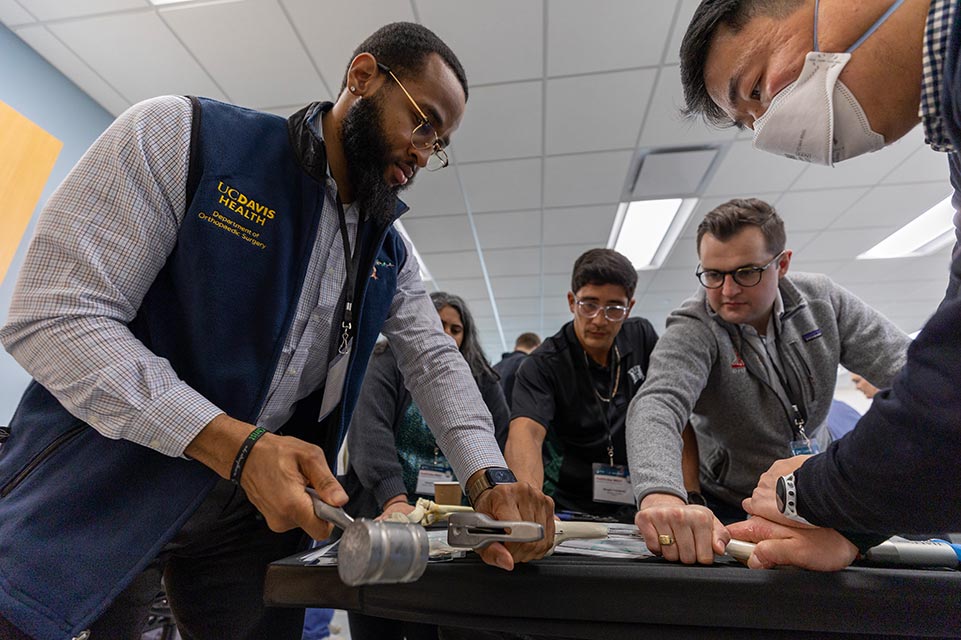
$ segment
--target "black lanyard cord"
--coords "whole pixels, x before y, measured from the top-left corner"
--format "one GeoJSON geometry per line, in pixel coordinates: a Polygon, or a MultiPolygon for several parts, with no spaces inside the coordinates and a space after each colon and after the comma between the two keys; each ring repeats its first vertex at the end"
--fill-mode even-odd
{"type": "Polygon", "coordinates": [[[341,235],[344,247],[344,257],[346,277],[345,305],[341,327],[342,331],[341,342],[338,349],[339,354],[347,354],[353,330],[353,303],[355,291],[357,274],[359,270],[361,253],[360,248],[360,222],[358,222],[354,251],[351,252],[350,245],[349,232],[347,228],[346,216],[340,199],[338,195],[336,201],[339,219],[341,235]]]}
{"type": "Polygon", "coordinates": [[[598,391],[594,383],[590,368],[590,364],[586,350],[582,350],[585,362],[588,381],[603,417],[606,430],[608,443],[607,450],[610,466],[614,467],[614,450],[610,419],[608,412],[611,402],[616,395],[619,387],[620,374],[621,370],[621,358],[616,343],[613,347],[613,351],[616,361],[616,366],[611,366],[612,376],[613,376],[610,384],[611,392],[609,397],[602,396],[598,391]]]}

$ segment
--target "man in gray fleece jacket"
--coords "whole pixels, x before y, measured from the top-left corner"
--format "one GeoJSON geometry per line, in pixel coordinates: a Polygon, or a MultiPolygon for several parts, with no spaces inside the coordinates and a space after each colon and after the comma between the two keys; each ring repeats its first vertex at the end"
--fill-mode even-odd
{"type": "Polygon", "coordinates": [[[668,316],[667,327],[653,352],[647,380],[630,405],[627,421],[627,442],[632,481],[640,509],[635,520],[650,549],[675,562],[711,564],[715,553],[721,553],[731,536],[709,508],[688,503],[681,470],[682,431],[689,419],[696,432],[700,453],[700,481],[709,506],[735,508],[752,493],[760,475],[777,459],[823,450],[830,441],[826,420],[834,392],[839,363],[879,386],[887,386],[904,363],[910,338],[878,312],[822,274],[788,274],[792,252],[787,249],[783,221],[769,204],[755,199],[729,201],[709,213],[698,227],[697,242],[700,265],[697,274],[703,288],[668,316]]]}

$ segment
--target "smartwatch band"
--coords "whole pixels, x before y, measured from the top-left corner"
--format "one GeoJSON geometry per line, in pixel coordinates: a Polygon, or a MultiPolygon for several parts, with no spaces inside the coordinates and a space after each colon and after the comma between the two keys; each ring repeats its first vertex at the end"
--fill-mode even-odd
{"type": "Polygon", "coordinates": [[[784,497],[781,511],[784,516],[794,521],[804,524],[813,526],[810,522],[798,514],[797,509],[797,492],[794,475],[795,474],[791,473],[780,478],[778,483],[783,483],[784,489],[784,497]]]}

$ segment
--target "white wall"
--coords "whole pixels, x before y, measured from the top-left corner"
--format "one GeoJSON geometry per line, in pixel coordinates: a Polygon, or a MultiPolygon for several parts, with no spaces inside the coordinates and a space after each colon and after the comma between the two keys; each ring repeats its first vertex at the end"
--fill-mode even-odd
{"type": "MultiPolygon", "coordinates": [[[[4,26],[0,26],[0,99],[62,142],[63,147],[40,200],[38,210],[87,148],[112,120],[112,116],[4,26]]],[[[30,378],[6,351],[0,351],[0,425],[8,423],[30,378]]],[[[0,284],[0,325],[6,321],[12,293],[37,217],[35,212],[6,276],[0,284]]]]}

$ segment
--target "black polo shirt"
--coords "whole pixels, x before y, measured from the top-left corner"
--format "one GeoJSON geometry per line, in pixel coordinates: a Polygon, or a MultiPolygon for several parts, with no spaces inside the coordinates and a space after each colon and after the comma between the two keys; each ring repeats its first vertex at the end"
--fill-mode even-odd
{"type": "Polygon", "coordinates": [[[608,423],[614,450],[614,464],[627,465],[625,426],[628,405],[645,378],[651,353],[658,337],[649,321],[636,317],[625,320],[615,339],[615,344],[620,355],[620,373],[615,396],[610,403],[601,402],[594,393],[610,397],[617,365],[612,349],[608,367],[601,367],[585,353],[575,334],[572,322],[567,323],[557,334],[549,338],[523,362],[516,375],[511,408],[511,419],[524,417],[535,421],[547,428],[542,454],[544,465],[544,492],[553,497],[557,509],[578,511],[600,516],[618,515],[634,509],[623,505],[593,502],[593,463],[608,463],[608,423]]]}

